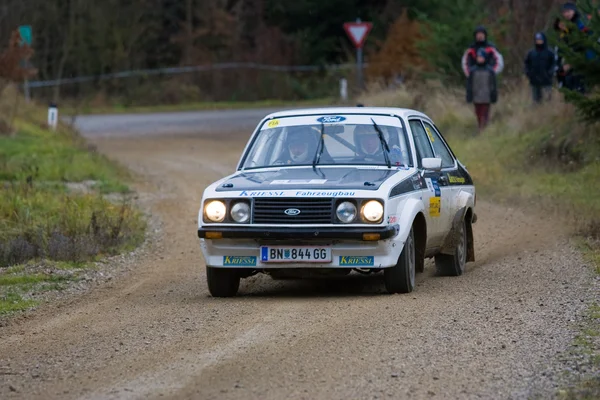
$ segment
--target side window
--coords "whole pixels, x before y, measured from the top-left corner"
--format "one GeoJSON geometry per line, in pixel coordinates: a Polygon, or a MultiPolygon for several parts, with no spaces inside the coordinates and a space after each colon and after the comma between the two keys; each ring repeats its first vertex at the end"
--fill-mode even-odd
{"type": "Polygon", "coordinates": [[[454,167],[454,159],[444,143],[436,129],[430,124],[424,121],[423,121],[427,135],[431,142],[435,152],[438,157],[442,159],[442,168],[450,168],[454,167]]]}
{"type": "Polygon", "coordinates": [[[427,137],[427,134],[423,126],[419,120],[409,120],[409,124],[414,137],[415,145],[417,151],[418,165],[421,166],[421,162],[422,158],[431,158],[435,157],[430,143],[427,137]]]}

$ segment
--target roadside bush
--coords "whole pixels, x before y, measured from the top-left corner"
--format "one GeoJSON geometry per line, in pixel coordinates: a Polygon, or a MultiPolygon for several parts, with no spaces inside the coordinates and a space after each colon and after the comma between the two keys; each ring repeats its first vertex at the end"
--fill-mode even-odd
{"type": "Polygon", "coordinates": [[[33,188],[26,184],[16,184],[3,189],[0,201],[0,268],[22,263],[35,258],[46,258],[59,261],[88,261],[99,255],[114,254],[124,248],[138,245],[143,239],[144,223],[140,212],[127,203],[113,204],[99,195],[77,195],[57,192],[56,190],[33,188]]]}

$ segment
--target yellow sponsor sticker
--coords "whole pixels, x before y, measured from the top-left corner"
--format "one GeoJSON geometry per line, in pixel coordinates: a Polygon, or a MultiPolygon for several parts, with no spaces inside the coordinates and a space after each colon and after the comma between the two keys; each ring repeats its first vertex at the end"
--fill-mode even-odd
{"type": "Polygon", "coordinates": [[[425,129],[428,136],[431,142],[433,143],[434,141],[435,140],[433,135],[431,131],[431,128],[427,126],[425,126],[425,129]]]}
{"type": "Polygon", "coordinates": [[[280,121],[277,119],[273,120],[272,120],[267,123],[268,128],[275,128],[279,125],[280,121]]]}
{"type": "Polygon", "coordinates": [[[463,177],[458,177],[450,175],[448,176],[450,184],[451,183],[457,183],[464,184],[466,181],[467,180],[463,177]]]}
{"type": "Polygon", "coordinates": [[[441,208],[441,198],[439,197],[430,197],[429,210],[429,212],[430,216],[434,217],[438,217],[440,216],[441,208]]]}

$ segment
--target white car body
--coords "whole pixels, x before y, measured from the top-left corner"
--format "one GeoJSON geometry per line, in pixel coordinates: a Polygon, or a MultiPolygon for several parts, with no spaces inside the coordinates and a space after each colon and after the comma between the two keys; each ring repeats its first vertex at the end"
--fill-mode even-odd
{"type": "Polygon", "coordinates": [[[396,108],[345,107],[284,111],[268,115],[258,124],[245,149],[236,172],[208,186],[203,194],[198,217],[198,233],[204,258],[209,269],[235,269],[243,277],[258,272],[280,272],[291,269],[306,273],[316,270],[329,271],[354,269],[363,272],[377,272],[397,265],[409,234],[414,235],[414,256],[417,272],[423,271],[424,258],[455,254],[458,225],[464,220],[466,242],[463,250],[465,262],[474,260],[472,225],[475,221],[475,188],[467,170],[454,156],[429,116],[415,110],[396,108]],[[296,122],[320,120],[327,126],[373,121],[382,126],[395,126],[405,132],[412,166],[394,165],[390,168],[386,165],[325,165],[316,167],[279,165],[261,168],[243,169],[244,163],[258,134],[268,127],[285,127],[287,120],[296,122]],[[340,223],[336,216],[336,207],[346,199],[360,208],[367,200],[378,199],[383,205],[383,216],[380,222],[370,224],[360,220],[349,223],[340,223]],[[205,215],[204,205],[213,200],[223,200],[228,214],[237,200],[249,201],[251,214],[249,223],[237,223],[228,218],[220,223],[210,222],[205,215]],[[413,129],[418,131],[419,146],[425,146],[421,127],[425,128],[435,157],[424,157],[419,161],[413,129]],[[283,256],[268,246],[304,247],[308,253],[296,251],[295,259],[278,260],[283,256]],[[327,261],[297,259],[298,254],[309,257],[322,255],[314,252],[327,247],[327,261]],[[445,155],[445,165],[440,167],[439,153],[443,152],[440,145],[447,149],[452,158],[445,155]],[[317,223],[307,214],[322,209],[323,213],[317,223]],[[327,221],[326,213],[328,201],[332,217],[327,221]],[[279,259],[266,263],[269,254],[279,259]]]}

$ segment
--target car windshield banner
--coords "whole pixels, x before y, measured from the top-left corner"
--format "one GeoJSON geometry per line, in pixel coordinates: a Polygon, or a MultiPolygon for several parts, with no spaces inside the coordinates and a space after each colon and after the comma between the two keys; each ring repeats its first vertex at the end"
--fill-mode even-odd
{"type": "Polygon", "coordinates": [[[262,125],[261,130],[272,129],[291,126],[319,125],[323,124],[327,126],[334,125],[372,125],[374,120],[378,125],[387,126],[391,126],[402,127],[401,120],[397,117],[362,114],[349,114],[335,115],[330,115],[297,116],[289,117],[284,117],[268,120],[262,125]]]}

